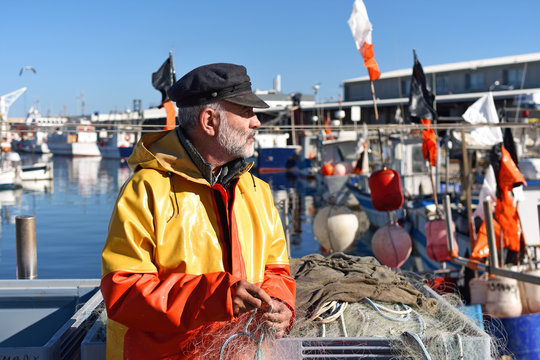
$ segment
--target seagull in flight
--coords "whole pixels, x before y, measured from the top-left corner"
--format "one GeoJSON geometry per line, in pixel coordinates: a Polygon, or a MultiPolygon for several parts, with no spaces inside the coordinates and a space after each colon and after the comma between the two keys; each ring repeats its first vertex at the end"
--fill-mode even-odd
{"type": "Polygon", "coordinates": [[[19,73],[19,76],[21,76],[25,70],[30,70],[34,72],[35,73],[37,73],[34,67],[32,66],[26,66],[22,67],[19,73]]]}

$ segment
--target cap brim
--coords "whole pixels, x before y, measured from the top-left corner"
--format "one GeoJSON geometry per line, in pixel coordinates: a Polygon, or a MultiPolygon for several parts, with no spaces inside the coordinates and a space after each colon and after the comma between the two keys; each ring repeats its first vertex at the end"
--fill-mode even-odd
{"type": "Polygon", "coordinates": [[[270,106],[256,95],[252,93],[245,94],[239,95],[232,97],[228,97],[221,100],[230,102],[236,104],[256,108],[269,108],[270,106]]]}

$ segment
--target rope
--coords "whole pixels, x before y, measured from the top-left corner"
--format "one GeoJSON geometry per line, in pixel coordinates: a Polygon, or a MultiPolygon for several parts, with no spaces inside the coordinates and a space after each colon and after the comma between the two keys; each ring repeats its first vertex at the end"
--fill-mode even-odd
{"type": "Polygon", "coordinates": [[[325,324],[332,322],[339,318],[341,323],[342,329],[345,337],[348,337],[348,334],[343,315],[344,311],[347,307],[348,303],[346,302],[332,301],[324,304],[315,315],[311,318],[315,323],[322,324],[322,337],[326,337],[326,328],[325,324]]]}
{"type": "Polygon", "coordinates": [[[425,357],[425,360],[431,360],[431,358],[424,345],[422,341],[418,335],[411,332],[404,332],[403,334],[408,336],[415,340],[416,342],[419,346],[423,353],[425,357]]]}
{"type": "MultiPolygon", "coordinates": [[[[253,330],[248,332],[248,328],[256,313],[258,309],[255,309],[250,316],[246,323],[242,332],[234,334],[228,337],[224,342],[220,349],[219,360],[223,360],[223,355],[226,347],[230,341],[236,338],[244,336],[254,341],[257,346],[257,350],[255,354],[254,360],[264,360],[264,355],[262,347],[263,341],[264,343],[265,328],[262,323],[253,330]],[[254,335],[260,329],[260,335],[258,340],[254,335]]],[[[272,304],[267,312],[272,312],[272,304]]]]}
{"type": "Polygon", "coordinates": [[[461,336],[459,334],[455,334],[457,338],[459,353],[459,358],[457,359],[461,360],[464,359],[464,352],[462,340],[461,336]]]}
{"type": "Polygon", "coordinates": [[[400,322],[408,321],[410,317],[411,308],[406,305],[402,304],[398,304],[402,306],[403,310],[404,311],[399,311],[393,310],[386,308],[381,305],[379,305],[375,304],[372,300],[365,296],[364,300],[366,300],[380,315],[389,320],[394,321],[402,321],[400,322]],[[384,309],[386,311],[399,314],[405,314],[405,317],[392,317],[382,313],[380,309],[384,309]]]}
{"type": "Polygon", "coordinates": [[[332,322],[342,315],[348,304],[347,302],[330,301],[324,304],[319,310],[312,318],[316,323],[327,323],[332,322]],[[325,315],[328,311],[330,314],[325,315]]]}

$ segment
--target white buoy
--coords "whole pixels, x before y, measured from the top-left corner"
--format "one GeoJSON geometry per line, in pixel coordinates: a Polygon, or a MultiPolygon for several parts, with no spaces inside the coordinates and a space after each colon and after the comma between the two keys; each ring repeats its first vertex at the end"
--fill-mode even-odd
{"type": "MultiPolygon", "coordinates": [[[[519,282],[520,288],[521,304],[522,302],[523,312],[525,314],[536,313],[540,313],[540,286],[532,283],[524,282],[519,282]]],[[[540,277],[540,270],[536,270],[524,271],[524,274],[532,275],[540,277]]]]}
{"type": "Polygon", "coordinates": [[[313,227],[314,235],[322,247],[332,252],[337,252],[344,251],[353,243],[358,226],[358,218],[350,209],[344,206],[325,206],[319,210],[314,219],[313,227]]]}
{"type": "Polygon", "coordinates": [[[503,318],[520,316],[522,313],[522,307],[518,283],[517,279],[508,278],[497,276],[492,276],[488,278],[487,287],[486,303],[485,307],[486,313],[494,318],[503,318]]]}
{"type": "Polygon", "coordinates": [[[475,277],[469,281],[470,299],[470,305],[474,305],[478,304],[485,308],[487,293],[487,279],[483,277],[475,277]]]}
{"type": "Polygon", "coordinates": [[[400,268],[410,256],[412,249],[412,242],[409,234],[397,224],[388,224],[378,229],[372,237],[372,250],[375,256],[382,264],[392,268],[400,268]]]}
{"type": "Polygon", "coordinates": [[[334,175],[339,176],[343,176],[347,174],[347,170],[346,166],[342,163],[339,163],[334,166],[333,176],[334,175]]]}

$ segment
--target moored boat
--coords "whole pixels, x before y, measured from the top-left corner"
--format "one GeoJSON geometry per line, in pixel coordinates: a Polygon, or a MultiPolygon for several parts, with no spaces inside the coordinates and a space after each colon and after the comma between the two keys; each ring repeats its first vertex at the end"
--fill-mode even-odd
{"type": "Polygon", "coordinates": [[[49,180],[53,178],[53,166],[52,162],[45,163],[41,162],[30,165],[25,165],[21,166],[21,177],[23,181],[42,180],[49,180]]]}
{"type": "Polygon", "coordinates": [[[102,156],[97,143],[98,136],[93,125],[87,124],[82,124],[71,127],[65,127],[49,135],[48,138],[47,144],[51,152],[55,155],[84,156],[102,156]]]}
{"type": "Polygon", "coordinates": [[[135,133],[125,132],[112,132],[99,140],[99,150],[103,158],[121,159],[125,159],[129,157],[133,151],[134,146],[136,142],[136,137],[135,133]]]}
{"type": "Polygon", "coordinates": [[[289,138],[289,133],[258,133],[255,137],[256,144],[255,147],[255,166],[259,173],[283,172],[290,171],[294,171],[298,170],[298,157],[297,155],[300,150],[300,147],[295,145],[287,145],[287,141],[289,138]]]}

